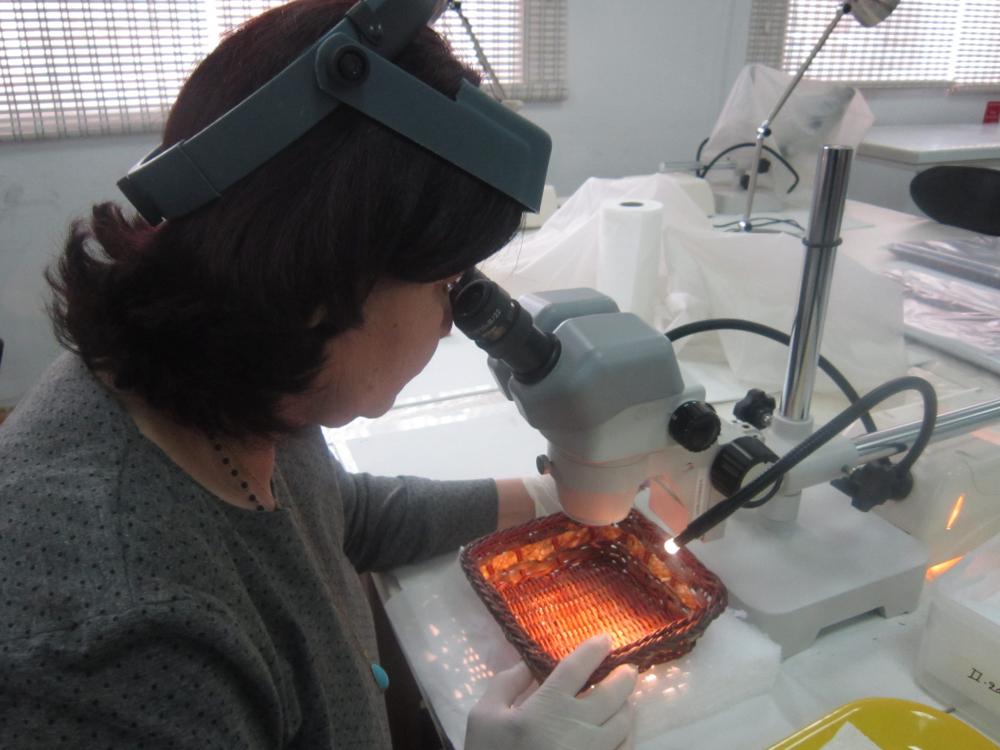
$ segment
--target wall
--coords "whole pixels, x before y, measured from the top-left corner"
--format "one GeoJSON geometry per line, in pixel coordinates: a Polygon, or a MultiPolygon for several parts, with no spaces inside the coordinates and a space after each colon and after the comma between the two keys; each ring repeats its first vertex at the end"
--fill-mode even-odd
{"type": "Polygon", "coordinates": [[[706,0],[646,0],[614,3],[595,0],[573,0],[569,3],[568,58],[569,97],[561,103],[526,105],[523,112],[552,133],[554,145],[549,178],[561,196],[573,192],[588,176],[616,176],[654,172],[661,161],[693,161],[697,146],[710,132],[721,105],[744,59],[750,0],[706,0]]]}
{"type": "Polygon", "coordinates": [[[0,375],[0,406],[11,404],[59,351],[44,313],[45,296],[41,273],[57,252],[65,238],[71,218],[82,215],[92,203],[118,198],[115,182],[133,163],[154,146],[154,137],[148,136],[84,139],[5,145],[0,148],[0,336],[6,344],[0,375]]]}
{"type": "MultiPolygon", "coordinates": [[[[549,177],[561,195],[570,194],[589,176],[618,176],[656,171],[659,162],[692,160],[699,141],[708,134],[724,99],[743,62],[751,0],[572,0],[569,9],[568,50],[569,98],[559,103],[527,104],[522,112],[550,131],[555,142],[549,177]]],[[[0,145],[0,335],[8,345],[0,375],[0,406],[19,396],[58,351],[43,314],[44,292],[40,274],[61,244],[69,219],[84,212],[92,202],[119,197],[113,183],[139,158],[156,144],[152,135],[0,145]]],[[[881,124],[978,121],[987,96],[949,96],[941,92],[880,92],[869,92],[869,100],[881,124]]]]}

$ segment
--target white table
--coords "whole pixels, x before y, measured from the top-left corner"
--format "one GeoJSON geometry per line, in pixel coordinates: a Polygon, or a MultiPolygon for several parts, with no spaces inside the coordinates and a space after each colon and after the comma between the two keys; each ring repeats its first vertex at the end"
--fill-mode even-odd
{"type": "Polygon", "coordinates": [[[851,196],[863,200],[910,213],[921,214],[909,196],[909,183],[917,173],[932,166],[956,164],[1000,169],[1000,125],[955,123],[938,125],[879,126],[871,127],[857,150],[857,160],[852,176],[851,196]]]}
{"type": "Polygon", "coordinates": [[[983,166],[1000,166],[1000,124],[969,124],[959,123],[939,125],[877,126],[870,129],[858,149],[858,156],[924,167],[932,165],[961,163],[983,166]]]}
{"type": "MultiPolygon", "coordinates": [[[[360,420],[341,430],[327,432],[331,446],[349,468],[388,474],[417,474],[441,479],[523,475],[533,471],[534,457],[545,449],[544,439],[525,424],[512,405],[494,388],[482,353],[457,332],[441,342],[438,353],[426,371],[408,387],[397,407],[380,420],[360,420]]],[[[732,705],[702,720],[669,730],[648,748],[764,749],[846,702],[869,696],[899,697],[943,708],[914,682],[913,676],[922,623],[923,610],[889,620],[867,614],[825,631],[812,647],[782,662],[776,683],[768,692],[732,705]]],[[[859,228],[845,231],[843,252],[875,268],[888,256],[880,246],[903,237],[920,239],[954,236],[959,230],[874,206],[849,202],[848,215],[859,228]]],[[[914,355],[945,389],[975,386],[990,394],[1000,394],[1000,378],[919,348],[914,355]]],[[[378,584],[382,598],[390,603],[414,578],[410,571],[382,576],[378,584]]],[[[407,627],[396,629],[406,658],[412,664],[422,657],[420,639],[412,637],[412,612],[408,612],[407,627]]],[[[433,574],[443,576],[452,556],[429,562],[433,574]]],[[[438,710],[433,699],[429,700],[431,711],[438,710]]]]}

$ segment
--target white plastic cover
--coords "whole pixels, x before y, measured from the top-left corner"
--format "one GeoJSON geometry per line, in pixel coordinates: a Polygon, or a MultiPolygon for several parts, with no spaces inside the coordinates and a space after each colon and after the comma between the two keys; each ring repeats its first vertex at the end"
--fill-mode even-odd
{"type": "MultiPolygon", "coordinates": [[[[788,332],[794,320],[804,256],[801,240],[790,235],[723,232],[717,229],[670,175],[657,174],[616,179],[590,178],[537,232],[522,235],[483,265],[483,270],[515,297],[528,292],[577,287],[596,287],[600,206],[606,199],[652,199],[663,204],[663,248],[659,266],[655,321],[660,331],[707,318],[734,317],[755,321],[788,332]]],[[[837,257],[822,346],[822,351],[862,393],[907,371],[903,341],[901,291],[894,282],[866,269],[841,252],[837,257]]],[[[740,386],[778,390],[783,382],[788,353],[787,348],[747,333],[732,332],[721,334],[702,334],[677,342],[685,363],[723,364],[740,379],[740,386]]],[[[816,393],[833,393],[836,387],[821,375],[816,380],[816,393]]]]}
{"type": "MultiPolygon", "coordinates": [[[[810,193],[815,171],[817,152],[825,143],[856,147],[874,122],[874,116],[860,92],[855,88],[833,83],[802,79],[772,123],[772,133],[764,143],[779,152],[798,172],[801,180],[795,192],[810,193]]],[[[703,149],[701,160],[705,164],[729,146],[755,141],[758,126],[769,116],[793,76],[757,63],[745,66],[737,78],[715,124],[708,142],[703,149]]],[[[790,172],[765,153],[772,163],[770,174],[760,184],[769,181],[777,193],[785,193],[794,180],[790,172]]],[[[753,148],[741,148],[724,157],[739,165],[742,170],[749,171],[753,153],[753,148]]]]}

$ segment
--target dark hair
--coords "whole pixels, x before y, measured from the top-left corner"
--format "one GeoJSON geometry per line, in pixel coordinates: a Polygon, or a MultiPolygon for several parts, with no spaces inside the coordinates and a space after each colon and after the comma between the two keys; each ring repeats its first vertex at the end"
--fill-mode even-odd
{"type": "MultiPolygon", "coordinates": [[[[379,278],[421,282],[438,280],[466,269],[498,250],[517,230],[522,208],[513,200],[347,106],[340,106],[309,132],[207,206],[154,228],[110,202],[93,206],[91,219],[75,221],[57,267],[45,275],[55,294],[50,311],[59,340],[79,353],[90,368],[110,373],[117,387],[135,392],[182,423],[210,432],[238,436],[281,433],[290,429],[276,413],[280,397],[305,391],[323,362],[324,343],[362,321],[362,304],[379,278]]],[[[164,145],[191,136],[269,80],[341,18],[351,3],[328,0],[295,0],[254,18],[225,38],[188,78],[165,125],[164,145]]],[[[445,41],[430,29],[423,29],[394,62],[448,96],[454,96],[463,77],[478,83],[477,76],[455,59],[445,41]]]]}

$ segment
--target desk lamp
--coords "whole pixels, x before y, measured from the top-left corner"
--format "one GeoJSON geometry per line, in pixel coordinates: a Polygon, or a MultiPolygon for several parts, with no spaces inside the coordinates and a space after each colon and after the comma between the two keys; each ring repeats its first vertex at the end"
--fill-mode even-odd
{"type": "Polygon", "coordinates": [[[765,139],[771,134],[771,124],[789,98],[816,56],[844,15],[851,14],[865,27],[873,27],[888,17],[898,4],[899,0],[856,0],[842,4],[809,54],[799,67],[792,80],[781,95],[768,117],[759,125],[756,132],[755,148],[751,164],[745,209],[738,227],[743,231],[748,232],[754,230],[750,218],[757,181],[758,169],[765,139]]]}

